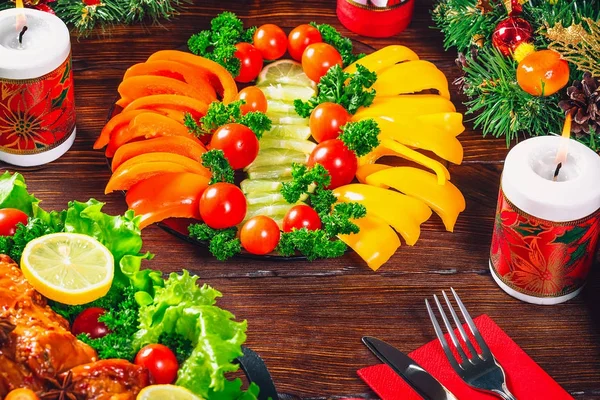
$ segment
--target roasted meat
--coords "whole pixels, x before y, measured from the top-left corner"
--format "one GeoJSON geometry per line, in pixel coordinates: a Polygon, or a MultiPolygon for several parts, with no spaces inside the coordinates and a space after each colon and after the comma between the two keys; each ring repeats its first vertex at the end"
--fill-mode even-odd
{"type": "Polygon", "coordinates": [[[134,400],[141,389],[150,384],[148,371],[145,368],[132,364],[125,360],[115,359],[106,359],[83,365],[78,366],[71,369],[72,375],[72,391],[77,394],[84,395],[87,400],[134,400]]]}

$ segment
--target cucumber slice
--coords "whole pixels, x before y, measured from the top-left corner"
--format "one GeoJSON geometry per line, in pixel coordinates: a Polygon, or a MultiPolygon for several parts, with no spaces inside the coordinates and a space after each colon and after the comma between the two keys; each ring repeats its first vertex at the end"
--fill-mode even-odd
{"type": "Polygon", "coordinates": [[[282,179],[284,180],[275,180],[253,179],[244,179],[240,184],[240,188],[244,194],[257,193],[264,193],[262,194],[278,192],[282,188],[282,183],[288,180],[282,179]]]}
{"type": "Polygon", "coordinates": [[[279,100],[267,100],[267,114],[274,113],[284,114],[289,115],[294,115],[299,116],[295,111],[294,106],[292,102],[286,102],[279,100]]]}
{"type": "Polygon", "coordinates": [[[305,164],[308,160],[308,155],[299,151],[277,148],[269,148],[265,149],[261,149],[258,154],[257,158],[253,161],[251,165],[246,168],[246,170],[253,168],[265,166],[290,165],[293,163],[300,163],[305,164]]]}
{"type": "Polygon", "coordinates": [[[308,119],[293,114],[273,113],[268,112],[267,115],[271,120],[273,124],[284,125],[298,125],[303,126],[301,125],[308,126],[308,119]]]}
{"type": "Polygon", "coordinates": [[[247,172],[250,179],[273,180],[284,178],[291,178],[291,164],[283,166],[265,166],[259,167],[249,168],[247,172]]]}
{"type": "Polygon", "coordinates": [[[269,100],[280,100],[292,103],[295,99],[299,99],[306,101],[309,99],[315,94],[315,90],[308,86],[281,85],[280,83],[272,84],[266,82],[257,85],[264,93],[268,101],[269,100]]]}
{"type": "Polygon", "coordinates": [[[295,150],[300,151],[306,154],[310,154],[316,146],[316,144],[307,140],[280,139],[279,138],[263,137],[260,141],[260,148],[263,149],[275,148],[284,149],[295,150]]]}
{"type": "MultiPolygon", "coordinates": [[[[285,198],[278,192],[270,193],[255,192],[246,194],[247,205],[267,205],[278,204],[286,202],[285,198]]],[[[303,201],[307,199],[308,195],[302,194],[299,200],[303,201]]]]}
{"type": "Polygon", "coordinates": [[[269,137],[270,138],[286,138],[300,140],[307,140],[311,135],[310,127],[306,124],[300,125],[279,125],[273,124],[271,130],[263,133],[263,138],[269,137]]]}

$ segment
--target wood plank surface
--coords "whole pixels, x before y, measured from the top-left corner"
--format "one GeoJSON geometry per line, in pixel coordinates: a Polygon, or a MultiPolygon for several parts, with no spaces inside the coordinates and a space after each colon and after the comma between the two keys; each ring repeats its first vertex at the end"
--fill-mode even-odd
{"type": "MultiPolygon", "coordinates": [[[[458,290],[473,316],[487,313],[536,361],[577,399],[600,399],[600,278],[594,273],[582,296],[564,304],[550,307],[533,306],[511,298],[498,288],[489,274],[488,257],[500,174],[507,149],[503,139],[484,138],[468,124],[468,131],[459,137],[465,149],[465,164],[451,167],[452,180],[463,192],[467,200],[467,209],[459,218],[454,234],[445,232],[441,223],[435,216],[423,226],[422,239],[413,247],[403,245],[392,259],[375,274],[352,253],[337,260],[280,262],[238,258],[222,263],[209,256],[206,250],[184,242],[156,227],[144,229],[144,249],[158,255],[150,264],[167,272],[188,269],[200,275],[201,279],[224,292],[220,304],[249,323],[247,344],[260,353],[269,366],[280,392],[308,398],[327,398],[345,396],[372,398],[376,397],[356,375],[356,369],[376,363],[375,359],[359,340],[366,334],[385,339],[407,353],[435,338],[424,307],[424,298],[452,286],[458,290]]],[[[37,169],[6,168],[23,171],[30,188],[48,209],[64,208],[69,200],[86,200],[91,197],[106,202],[106,211],[119,214],[127,208],[121,194],[104,195],[103,190],[110,174],[102,152],[92,150],[92,145],[104,123],[116,95],[116,89],[126,67],[146,59],[155,50],[181,47],[193,33],[208,27],[210,19],[223,10],[235,11],[249,26],[275,22],[288,30],[297,24],[313,21],[332,24],[362,47],[377,49],[389,44],[402,44],[411,47],[424,59],[432,61],[452,80],[461,74],[454,62],[456,52],[443,50],[441,33],[430,28],[432,0],[417,0],[413,22],[407,30],[396,37],[381,39],[358,37],[342,27],[335,16],[335,0],[282,1],[214,0],[192,2],[175,18],[158,26],[115,27],[104,34],[99,30],[87,38],[72,38],[78,120],[76,141],[72,149],[57,161],[37,169]]],[[[458,105],[461,98],[453,86],[453,98],[458,105]]]]}

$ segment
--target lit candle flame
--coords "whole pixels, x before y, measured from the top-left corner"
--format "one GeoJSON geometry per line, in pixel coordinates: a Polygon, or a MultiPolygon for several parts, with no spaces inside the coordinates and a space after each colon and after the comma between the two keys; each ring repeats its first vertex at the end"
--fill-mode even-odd
{"type": "Polygon", "coordinates": [[[571,113],[567,113],[563,127],[561,138],[561,143],[556,156],[555,161],[557,165],[553,178],[556,182],[560,170],[567,159],[570,134],[571,130],[571,126],[572,118],[571,113]]]}
{"type": "MultiPolygon", "coordinates": [[[[25,25],[26,25],[27,20],[25,15],[21,13],[17,15],[16,22],[16,31],[20,33],[25,25]]],[[[23,0],[16,0],[16,8],[24,8],[23,0]]]]}

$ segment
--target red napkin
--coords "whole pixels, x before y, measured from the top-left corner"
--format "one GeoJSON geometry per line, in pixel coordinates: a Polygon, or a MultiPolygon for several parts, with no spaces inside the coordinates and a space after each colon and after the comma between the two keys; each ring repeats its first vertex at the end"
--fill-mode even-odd
{"type": "MultiPolygon", "coordinates": [[[[508,386],[512,394],[519,400],[564,400],[573,398],[537,364],[487,315],[482,315],[474,320],[477,327],[497,360],[502,366],[506,373],[508,386]]],[[[497,397],[482,393],[467,386],[454,371],[448,361],[437,338],[409,354],[413,359],[438,380],[460,400],[497,400],[497,397]]],[[[358,374],[379,396],[383,400],[417,400],[422,399],[414,390],[387,365],[382,364],[360,369],[358,374]]]]}

